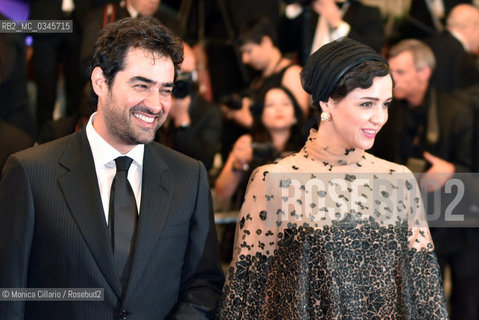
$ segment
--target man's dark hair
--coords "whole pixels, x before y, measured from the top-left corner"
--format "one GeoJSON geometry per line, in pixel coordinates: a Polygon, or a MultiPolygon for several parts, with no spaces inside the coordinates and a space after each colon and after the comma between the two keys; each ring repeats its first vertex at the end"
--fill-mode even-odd
{"type": "MultiPolygon", "coordinates": [[[[108,86],[111,87],[116,74],[125,68],[125,57],[130,48],[141,48],[158,54],[165,57],[170,57],[174,65],[175,71],[179,70],[179,66],[183,60],[183,45],[181,39],[178,37],[169,29],[154,18],[150,17],[143,17],[139,18],[126,18],[107,25],[100,33],[94,47],[94,51],[89,70],[91,76],[91,73],[95,67],[101,67],[108,86]]],[[[97,105],[98,98],[95,92],[91,90],[93,104],[97,105]]]]}
{"type": "Polygon", "coordinates": [[[238,45],[241,46],[247,43],[251,43],[260,44],[264,35],[270,38],[275,46],[278,46],[278,37],[275,25],[267,16],[259,16],[246,21],[241,26],[238,38],[238,45]]]}
{"type": "MultiPolygon", "coordinates": [[[[340,100],[347,96],[350,92],[357,88],[366,89],[372,86],[373,81],[375,77],[381,77],[389,75],[393,78],[391,71],[388,65],[382,62],[378,61],[365,61],[360,64],[349,71],[340,79],[337,85],[330,96],[331,99],[336,100],[340,100]]],[[[394,79],[393,84],[394,86],[394,79]]]]}

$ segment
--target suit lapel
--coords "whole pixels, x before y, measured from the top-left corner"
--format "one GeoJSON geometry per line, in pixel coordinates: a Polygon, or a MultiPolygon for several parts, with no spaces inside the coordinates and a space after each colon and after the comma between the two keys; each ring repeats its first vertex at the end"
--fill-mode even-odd
{"type": "MultiPolygon", "coordinates": [[[[140,277],[144,268],[161,233],[160,231],[164,224],[167,214],[172,191],[172,179],[169,175],[168,167],[155,148],[151,145],[145,145],[145,150],[143,166],[142,193],[140,211],[136,235],[136,239],[131,271],[128,288],[133,288],[140,277]]],[[[126,295],[133,290],[128,289],[126,295]]]]}
{"type": "Polygon", "coordinates": [[[118,297],[121,298],[122,292],[120,280],[114,262],[111,244],[106,223],[100,195],[92,153],[87,139],[85,130],[81,130],[71,138],[70,143],[59,163],[70,171],[59,179],[59,184],[65,198],[67,204],[78,227],[98,266],[109,284],[118,297]]]}

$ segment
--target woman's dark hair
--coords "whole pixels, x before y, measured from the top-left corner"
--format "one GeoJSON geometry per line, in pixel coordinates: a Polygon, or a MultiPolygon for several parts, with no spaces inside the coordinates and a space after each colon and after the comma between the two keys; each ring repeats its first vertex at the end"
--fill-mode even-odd
{"type": "MultiPolygon", "coordinates": [[[[269,87],[265,92],[264,97],[265,99],[267,92],[273,89],[279,89],[283,91],[289,98],[292,102],[294,110],[295,117],[297,121],[291,128],[290,136],[285,146],[285,151],[299,151],[298,147],[299,148],[303,145],[305,141],[305,136],[301,133],[301,129],[304,123],[304,116],[302,110],[299,105],[296,99],[292,93],[289,89],[281,85],[269,87]]],[[[252,129],[253,142],[271,142],[272,140],[271,136],[266,128],[262,123],[261,116],[259,117],[255,117],[252,129]]],[[[264,100],[263,104],[262,113],[264,110],[264,100]]]]}
{"type": "MultiPolygon", "coordinates": [[[[366,89],[372,86],[373,81],[375,77],[382,77],[390,75],[392,80],[393,78],[392,73],[388,65],[380,61],[376,61],[372,60],[363,62],[346,73],[343,76],[338,82],[331,95],[330,98],[337,101],[342,99],[348,95],[352,91],[357,88],[366,89]]],[[[393,84],[394,86],[394,79],[393,84]]]]}
{"type": "MultiPolygon", "coordinates": [[[[107,25],[100,33],[99,37],[95,43],[93,55],[89,70],[91,75],[91,73],[95,67],[100,67],[106,79],[107,84],[110,88],[116,75],[116,74],[125,68],[125,57],[130,48],[141,48],[158,54],[165,57],[170,57],[174,65],[175,71],[179,70],[179,66],[183,59],[183,45],[181,39],[176,36],[173,32],[154,18],[150,17],[142,17],[140,18],[126,18],[107,25]]],[[[91,89],[92,99],[96,106],[98,97],[91,89]]]]}

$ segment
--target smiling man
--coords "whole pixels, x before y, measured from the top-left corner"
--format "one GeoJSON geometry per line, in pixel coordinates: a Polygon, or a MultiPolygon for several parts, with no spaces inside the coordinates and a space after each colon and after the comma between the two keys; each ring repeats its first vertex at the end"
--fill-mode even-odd
{"type": "Polygon", "coordinates": [[[98,38],[90,68],[92,92],[97,108],[85,128],[72,135],[11,156],[7,162],[0,181],[0,250],[3,256],[0,262],[0,288],[91,288],[104,289],[100,301],[0,301],[0,319],[208,319],[213,317],[224,279],[219,262],[219,253],[213,218],[206,171],[201,163],[155,143],[151,143],[157,130],[165,121],[171,106],[171,96],[175,72],[183,58],[183,44],[170,30],[152,18],[126,19],[107,25],[98,38]]]}

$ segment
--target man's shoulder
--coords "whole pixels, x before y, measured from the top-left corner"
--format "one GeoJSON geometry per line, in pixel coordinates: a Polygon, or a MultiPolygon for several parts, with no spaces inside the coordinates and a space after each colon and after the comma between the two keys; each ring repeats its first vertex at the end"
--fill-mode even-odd
{"type": "Polygon", "coordinates": [[[452,92],[441,92],[437,93],[437,112],[440,126],[444,128],[454,128],[459,131],[468,130],[472,130],[474,118],[474,104],[472,99],[465,94],[461,94],[461,91],[457,90],[452,92]]]}
{"type": "Polygon", "coordinates": [[[424,38],[424,42],[434,51],[436,55],[438,54],[442,54],[454,52],[454,55],[465,51],[462,45],[457,38],[456,38],[451,34],[447,32],[442,32],[444,33],[439,33],[425,39],[424,38]]]}
{"type": "Polygon", "coordinates": [[[160,157],[167,165],[180,166],[185,166],[189,167],[198,165],[198,161],[184,154],[174,150],[159,143],[155,141],[145,146],[151,153],[156,155],[160,157]]]}
{"type": "Polygon", "coordinates": [[[467,114],[472,111],[472,106],[473,98],[469,95],[469,91],[460,89],[449,92],[437,92],[437,97],[438,105],[441,110],[439,111],[445,114],[467,114]]]}

